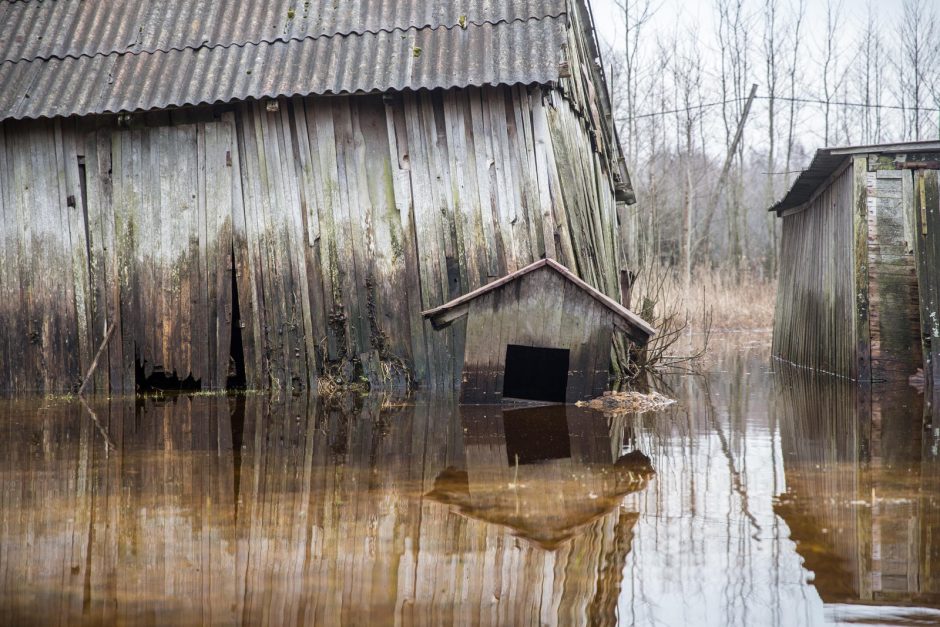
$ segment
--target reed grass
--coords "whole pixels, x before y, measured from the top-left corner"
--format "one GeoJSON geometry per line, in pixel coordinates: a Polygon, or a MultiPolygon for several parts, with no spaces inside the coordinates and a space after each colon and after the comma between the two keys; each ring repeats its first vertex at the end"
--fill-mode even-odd
{"type": "Polygon", "coordinates": [[[635,310],[640,312],[647,297],[654,302],[654,316],[660,318],[676,314],[688,323],[688,330],[694,333],[703,333],[710,322],[710,332],[768,330],[772,329],[776,294],[776,281],[743,272],[739,273],[730,268],[716,267],[699,267],[694,270],[687,290],[676,269],[659,265],[641,273],[636,282],[632,303],[635,310]]]}

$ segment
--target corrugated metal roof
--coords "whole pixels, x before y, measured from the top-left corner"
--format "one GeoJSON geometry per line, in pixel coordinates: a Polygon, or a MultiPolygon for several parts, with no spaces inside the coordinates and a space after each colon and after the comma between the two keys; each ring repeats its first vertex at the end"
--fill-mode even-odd
{"type": "Polygon", "coordinates": [[[567,22],[564,0],[360,0],[356,1],[244,0],[239,2],[178,0],[0,1],[0,119],[35,118],[139,110],[295,94],[330,94],[493,84],[544,83],[557,80],[567,22]]]}
{"type": "Polygon", "coordinates": [[[0,60],[27,60],[175,50],[291,40],[336,35],[362,34],[416,28],[454,27],[470,24],[480,25],[559,16],[565,13],[565,0],[373,0],[345,1],[327,0],[310,1],[298,0],[102,0],[16,1],[0,0],[0,60]]]}
{"type": "Polygon", "coordinates": [[[809,167],[801,172],[790,189],[784,197],[769,209],[779,214],[786,210],[799,207],[809,201],[816,192],[845,161],[855,155],[876,154],[911,154],[940,151],[940,142],[932,141],[913,142],[824,148],[817,150],[809,167]]]}
{"type": "Polygon", "coordinates": [[[785,210],[798,207],[810,200],[815,192],[839,167],[848,158],[843,155],[833,155],[829,149],[820,149],[816,153],[809,167],[801,172],[784,198],[777,202],[770,210],[779,213],[785,210]]]}

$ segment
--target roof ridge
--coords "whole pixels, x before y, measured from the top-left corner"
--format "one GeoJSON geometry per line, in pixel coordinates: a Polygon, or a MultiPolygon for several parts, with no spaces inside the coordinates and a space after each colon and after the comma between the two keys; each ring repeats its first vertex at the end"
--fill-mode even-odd
{"type": "MultiPolygon", "coordinates": [[[[488,26],[494,27],[535,21],[554,20],[567,16],[567,9],[539,16],[518,17],[509,19],[468,21],[464,24],[457,23],[450,25],[444,24],[386,28],[353,30],[342,32],[312,34],[293,36],[280,36],[268,39],[264,38],[241,42],[221,43],[210,45],[189,45],[137,50],[119,50],[101,51],[90,54],[85,53],[75,54],[54,54],[1,60],[0,65],[15,64],[26,62],[46,62],[52,60],[58,60],[106,57],[113,55],[122,56],[134,56],[150,54],[204,50],[226,50],[234,48],[244,48],[252,45],[259,46],[263,44],[289,44],[293,42],[313,41],[321,39],[334,39],[368,35],[374,35],[428,31],[446,30],[451,31],[458,29],[467,30],[469,26],[481,27],[488,26]]],[[[0,3],[31,2],[53,2],[61,0],[0,0],[0,3]]]]}
{"type": "Polygon", "coordinates": [[[422,312],[423,317],[430,318],[470,302],[481,296],[504,286],[530,273],[543,267],[548,267],[587,293],[600,303],[622,318],[639,327],[650,336],[655,335],[657,331],[651,325],[636,314],[582,279],[573,273],[570,269],[553,259],[545,257],[506,275],[499,279],[469,292],[434,308],[422,312]]]}

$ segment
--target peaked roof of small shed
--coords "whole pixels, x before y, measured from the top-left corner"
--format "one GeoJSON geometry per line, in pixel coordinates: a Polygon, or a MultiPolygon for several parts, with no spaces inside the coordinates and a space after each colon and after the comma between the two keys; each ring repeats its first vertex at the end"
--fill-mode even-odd
{"type": "Polygon", "coordinates": [[[622,323],[621,328],[635,341],[643,343],[656,334],[656,330],[639,316],[582,280],[567,268],[554,260],[546,258],[540,260],[440,306],[423,312],[423,316],[431,319],[436,325],[445,326],[467,312],[457,312],[472,301],[541,268],[547,268],[553,270],[585,292],[589,296],[614,313],[622,323]],[[458,314],[446,321],[442,320],[450,313],[458,314]]]}
{"type": "Polygon", "coordinates": [[[0,0],[0,120],[125,112],[266,97],[511,84],[541,84],[557,81],[568,22],[567,0],[175,0],[0,0]]]}
{"type": "Polygon", "coordinates": [[[831,177],[851,156],[869,154],[903,154],[933,152],[940,152],[940,141],[921,141],[884,144],[821,148],[817,151],[809,167],[801,172],[786,195],[768,210],[779,214],[786,210],[799,207],[812,199],[818,189],[828,182],[831,177]]]}

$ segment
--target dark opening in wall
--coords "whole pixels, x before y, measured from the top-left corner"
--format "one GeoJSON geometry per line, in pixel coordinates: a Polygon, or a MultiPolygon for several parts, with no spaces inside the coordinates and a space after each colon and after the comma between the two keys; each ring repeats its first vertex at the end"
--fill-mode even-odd
{"type": "Polygon", "coordinates": [[[565,349],[558,349],[512,345],[508,345],[506,351],[503,393],[503,398],[528,400],[559,403],[565,403],[569,363],[569,351],[565,349]]]}
{"type": "Polygon", "coordinates": [[[241,328],[240,309],[237,279],[237,273],[234,262],[235,255],[233,247],[231,256],[233,263],[231,270],[232,282],[231,286],[232,294],[232,317],[230,351],[229,369],[226,384],[226,388],[230,390],[241,390],[246,389],[247,385],[243,342],[241,328]]]}
{"type": "Polygon", "coordinates": [[[542,406],[504,411],[503,416],[507,455],[510,465],[518,464],[523,465],[558,459],[571,458],[570,438],[565,406],[542,406]]]}
{"type": "Polygon", "coordinates": [[[135,380],[138,393],[144,393],[170,391],[198,391],[202,389],[201,381],[195,380],[191,375],[181,380],[175,372],[167,373],[160,369],[154,369],[151,374],[147,377],[144,363],[138,357],[135,362],[136,366],[135,380]]]}

